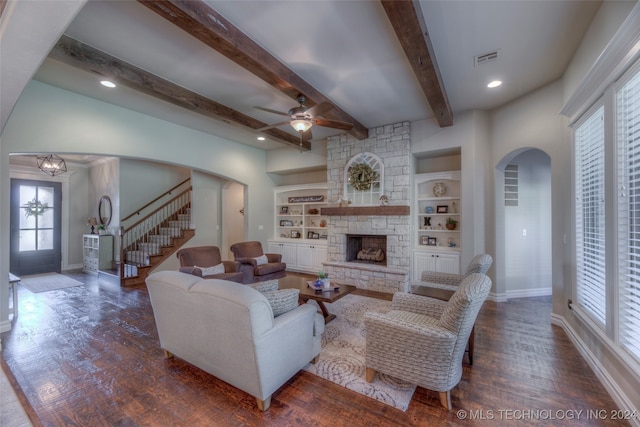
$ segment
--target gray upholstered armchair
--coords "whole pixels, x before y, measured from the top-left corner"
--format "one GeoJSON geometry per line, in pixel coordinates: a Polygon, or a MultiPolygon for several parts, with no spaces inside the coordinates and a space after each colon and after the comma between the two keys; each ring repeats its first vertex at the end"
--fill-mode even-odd
{"type": "Polygon", "coordinates": [[[365,314],[366,348],[366,381],[373,382],[377,371],[410,383],[439,392],[441,405],[451,410],[450,390],[458,384],[462,375],[462,360],[467,342],[479,311],[491,288],[491,281],[485,274],[473,273],[465,278],[448,302],[417,295],[398,292],[394,294],[391,311],[384,313],[369,312],[365,314]]]}
{"type": "Polygon", "coordinates": [[[473,273],[487,274],[487,272],[491,266],[493,261],[492,257],[488,254],[479,254],[472,259],[465,270],[464,274],[457,274],[427,271],[422,272],[420,282],[413,282],[412,285],[417,286],[428,286],[441,288],[455,291],[465,277],[473,273]]]}
{"type": "Polygon", "coordinates": [[[281,261],[281,254],[264,253],[260,241],[248,241],[233,244],[230,248],[236,261],[240,263],[240,270],[244,275],[243,284],[259,282],[281,278],[286,276],[286,264],[281,261]]]}

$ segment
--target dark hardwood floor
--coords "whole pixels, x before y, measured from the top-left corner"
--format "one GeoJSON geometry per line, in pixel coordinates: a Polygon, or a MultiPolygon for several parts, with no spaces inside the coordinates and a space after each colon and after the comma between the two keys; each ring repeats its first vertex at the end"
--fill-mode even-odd
{"type": "Polygon", "coordinates": [[[474,366],[469,366],[465,358],[463,379],[452,391],[453,410],[448,411],[440,406],[437,393],[418,388],[407,411],[400,411],[305,372],[299,372],[274,394],[269,412],[259,412],[253,397],[176,358],[165,359],[159,345],[146,287],[121,288],[113,281],[71,272],[72,277],[84,282],[85,286],[35,294],[19,286],[19,316],[13,323],[13,330],[2,334],[3,366],[35,426],[378,426],[485,425],[490,422],[496,425],[629,425],[593,416],[593,411],[612,411],[617,407],[560,327],[550,325],[551,297],[515,299],[506,303],[485,302],[476,324],[474,366]]]}

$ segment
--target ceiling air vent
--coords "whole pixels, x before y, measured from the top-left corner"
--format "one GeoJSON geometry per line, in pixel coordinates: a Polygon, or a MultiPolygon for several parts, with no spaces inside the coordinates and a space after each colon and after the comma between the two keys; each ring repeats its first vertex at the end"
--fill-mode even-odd
{"type": "Polygon", "coordinates": [[[476,56],[474,58],[474,66],[476,66],[495,61],[499,58],[498,57],[499,49],[493,51],[484,53],[476,56]]]}

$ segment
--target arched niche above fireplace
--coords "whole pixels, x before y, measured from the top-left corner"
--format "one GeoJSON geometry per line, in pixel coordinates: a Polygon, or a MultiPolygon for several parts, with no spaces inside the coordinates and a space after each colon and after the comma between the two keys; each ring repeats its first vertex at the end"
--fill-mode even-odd
{"type": "Polygon", "coordinates": [[[379,205],[381,196],[383,195],[384,171],[384,166],[382,161],[376,154],[368,152],[364,152],[355,155],[345,164],[343,179],[344,184],[343,195],[343,199],[347,199],[351,206],[374,206],[379,205]]]}

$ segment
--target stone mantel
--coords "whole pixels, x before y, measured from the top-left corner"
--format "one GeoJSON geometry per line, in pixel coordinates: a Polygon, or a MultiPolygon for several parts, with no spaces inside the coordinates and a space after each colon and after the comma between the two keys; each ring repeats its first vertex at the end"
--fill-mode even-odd
{"type": "Polygon", "coordinates": [[[321,215],[334,216],[377,216],[393,215],[402,216],[406,216],[410,215],[410,206],[355,206],[353,207],[331,207],[321,208],[321,215]]]}

